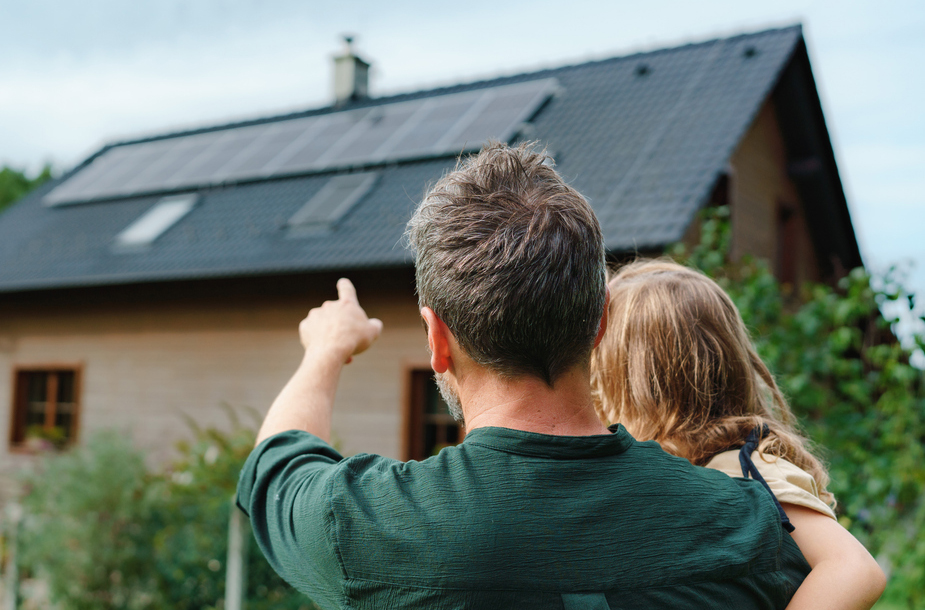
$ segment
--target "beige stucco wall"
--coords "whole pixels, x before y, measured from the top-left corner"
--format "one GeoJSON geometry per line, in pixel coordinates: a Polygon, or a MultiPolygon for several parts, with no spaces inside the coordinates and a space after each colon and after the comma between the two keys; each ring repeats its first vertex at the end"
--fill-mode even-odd
{"type": "Polygon", "coordinates": [[[796,283],[819,279],[818,265],[803,214],[803,205],[795,186],[787,174],[787,163],[784,145],[772,101],[768,99],[730,159],[730,197],[732,216],[732,256],[748,254],[768,260],[773,268],[778,256],[778,210],[781,203],[793,205],[796,211],[796,283]]]}
{"type": "MultiPolygon", "coordinates": [[[[156,461],[168,458],[175,442],[188,434],[184,413],[203,425],[229,427],[229,418],[220,405],[231,405],[248,421],[244,408],[255,408],[262,416],[297,365],[302,354],[296,327],[308,310],[334,294],[318,291],[297,297],[181,300],[153,305],[133,304],[69,306],[52,302],[37,308],[3,308],[0,300],[0,405],[5,416],[0,417],[0,470],[16,469],[25,458],[9,451],[9,432],[12,395],[12,373],[16,366],[68,364],[82,367],[79,441],[85,440],[95,429],[112,428],[125,432],[156,461]]],[[[425,338],[411,291],[361,292],[360,297],[369,315],[384,320],[384,331],[378,343],[343,370],[333,421],[334,434],[346,454],[366,451],[401,458],[406,381],[410,366],[428,363],[425,338]]]]}

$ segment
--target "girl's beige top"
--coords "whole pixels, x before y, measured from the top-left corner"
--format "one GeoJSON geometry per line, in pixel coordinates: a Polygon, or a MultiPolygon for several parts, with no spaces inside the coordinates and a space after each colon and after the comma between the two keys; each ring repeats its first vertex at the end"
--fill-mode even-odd
{"type": "MultiPolygon", "coordinates": [[[[754,464],[780,503],[789,503],[812,509],[836,520],[833,509],[820,499],[816,483],[812,476],[785,459],[767,455],[754,451],[751,457],[754,464]]],[[[739,459],[739,450],[731,450],[716,455],[706,466],[723,472],[732,477],[743,477],[739,459]]]]}

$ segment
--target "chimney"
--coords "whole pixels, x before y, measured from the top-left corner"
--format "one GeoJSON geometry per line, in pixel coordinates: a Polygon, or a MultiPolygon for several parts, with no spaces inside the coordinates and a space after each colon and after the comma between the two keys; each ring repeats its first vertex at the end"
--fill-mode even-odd
{"type": "Polygon", "coordinates": [[[363,99],[368,97],[368,74],[369,64],[354,54],[353,47],[354,36],[346,35],[342,38],[346,44],[343,54],[334,58],[334,87],[335,103],[339,105],[349,101],[363,99]]]}

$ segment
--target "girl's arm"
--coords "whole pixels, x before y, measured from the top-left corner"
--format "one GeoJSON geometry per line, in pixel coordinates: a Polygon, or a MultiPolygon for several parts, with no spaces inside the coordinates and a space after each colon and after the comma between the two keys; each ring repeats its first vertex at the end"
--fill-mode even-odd
{"type": "Polygon", "coordinates": [[[869,610],[885,589],[886,579],[882,570],[863,545],[836,521],[814,510],[793,504],[783,503],[782,505],[795,528],[792,536],[812,569],[787,606],[787,610],[837,610],[869,610]]]}

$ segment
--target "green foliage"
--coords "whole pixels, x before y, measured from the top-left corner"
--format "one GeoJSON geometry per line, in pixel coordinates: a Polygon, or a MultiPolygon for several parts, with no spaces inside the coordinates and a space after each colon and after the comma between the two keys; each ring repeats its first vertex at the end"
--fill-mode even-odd
{"type": "Polygon", "coordinates": [[[67,600],[62,607],[79,610],[144,607],[151,582],[150,569],[152,555],[145,531],[152,507],[145,490],[150,478],[145,469],[143,457],[121,437],[113,433],[95,435],[86,450],[48,454],[40,470],[28,476],[23,504],[25,517],[21,544],[23,564],[48,582],[53,599],[67,600]]]}
{"type": "Polygon", "coordinates": [[[3,167],[0,171],[0,212],[2,210],[48,180],[52,178],[52,171],[50,165],[46,164],[40,173],[35,178],[29,178],[22,172],[13,169],[9,167],[3,167]]]}
{"type": "MultiPolygon", "coordinates": [[[[160,479],[156,495],[161,503],[162,525],[153,537],[154,553],[157,566],[158,590],[165,608],[184,610],[220,608],[216,601],[224,597],[228,528],[231,504],[240,471],[254,445],[255,431],[240,425],[233,412],[229,411],[234,424],[232,431],[227,433],[212,429],[200,429],[190,422],[194,432],[193,441],[179,444],[181,457],[160,479]]],[[[248,545],[247,592],[247,606],[249,610],[277,609],[288,610],[310,609],[314,607],[305,596],[288,586],[271,568],[254,541],[248,545]]]]}
{"type": "Polygon", "coordinates": [[[35,439],[41,441],[45,441],[51,446],[59,449],[65,447],[68,441],[66,428],[59,426],[53,426],[49,428],[43,425],[29,425],[25,431],[25,436],[27,440],[35,439]]]}
{"type": "MultiPolygon", "coordinates": [[[[854,269],[834,287],[821,284],[803,286],[796,295],[790,286],[780,286],[764,262],[747,259],[728,263],[729,226],[726,208],[711,209],[703,221],[702,241],[689,253],[678,247],[672,253],[683,262],[701,268],[727,290],[739,308],[762,357],[776,375],[778,382],[810,438],[814,440],[829,466],[832,490],[839,502],[840,521],[888,568],[889,584],[882,603],[896,607],[925,608],[925,509],[925,373],[910,364],[910,350],[903,347],[891,332],[898,319],[885,317],[881,311],[911,310],[914,302],[895,269],[874,279],[862,268],[854,269]]],[[[922,337],[913,337],[914,348],[925,345],[922,337]]]]}
{"type": "MultiPolygon", "coordinates": [[[[26,514],[22,542],[24,567],[48,582],[53,600],[63,609],[219,609],[223,607],[229,519],[238,474],[254,443],[254,432],[235,421],[231,433],[194,427],[192,441],[179,444],[179,459],[164,471],[152,474],[145,469],[144,456],[122,437],[112,432],[96,435],[84,445],[67,452],[47,454],[40,469],[27,476],[23,506],[26,514]]],[[[248,578],[247,603],[249,610],[277,609],[296,610],[315,608],[308,599],[287,585],[267,563],[253,539],[248,546],[248,578]]]]}

